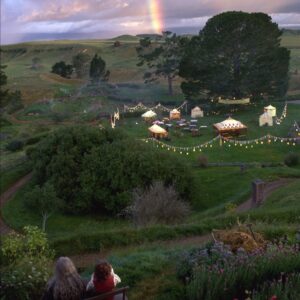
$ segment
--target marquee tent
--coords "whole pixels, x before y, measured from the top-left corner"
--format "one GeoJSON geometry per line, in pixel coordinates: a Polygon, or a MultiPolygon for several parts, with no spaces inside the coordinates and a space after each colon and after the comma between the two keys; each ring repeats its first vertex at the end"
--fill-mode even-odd
{"type": "Polygon", "coordinates": [[[154,119],[155,117],[156,119],[157,114],[151,110],[148,111],[144,113],[143,115],[142,113],[142,118],[146,121],[150,121],[154,119]]]}
{"type": "Polygon", "coordinates": [[[230,117],[229,118],[219,123],[214,124],[213,126],[218,134],[225,136],[228,135],[228,136],[235,135],[240,135],[246,132],[247,130],[247,126],[246,126],[239,121],[236,120],[230,117]]]}
{"type": "Polygon", "coordinates": [[[191,110],[191,118],[197,118],[202,117],[204,116],[204,112],[203,111],[200,107],[197,106],[191,110]]]}
{"type": "Polygon", "coordinates": [[[272,126],[273,126],[273,119],[271,115],[269,113],[265,112],[261,115],[260,114],[259,121],[259,126],[261,127],[265,125],[272,126]]]}
{"type": "Polygon", "coordinates": [[[168,136],[168,132],[163,128],[155,124],[153,125],[149,128],[148,129],[150,132],[151,136],[158,139],[163,138],[168,136]]]}
{"type": "Polygon", "coordinates": [[[176,110],[178,109],[174,109],[170,111],[170,120],[179,120],[181,119],[181,115],[180,111],[176,110]]]}
{"type": "Polygon", "coordinates": [[[272,117],[276,117],[276,108],[271,105],[264,107],[264,111],[270,115],[272,117]]]}

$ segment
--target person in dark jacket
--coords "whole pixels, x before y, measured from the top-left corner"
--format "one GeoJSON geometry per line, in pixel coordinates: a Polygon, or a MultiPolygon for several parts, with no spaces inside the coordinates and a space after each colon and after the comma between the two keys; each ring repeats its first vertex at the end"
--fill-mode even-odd
{"type": "Polygon", "coordinates": [[[84,298],[86,288],[84,283],[77,271],[76,268],[70,258],[66,257],[60,257],[56,263],[54,276],[48,282],[46,290],[43,296],[42,300],[80,300],[84,298]]]}

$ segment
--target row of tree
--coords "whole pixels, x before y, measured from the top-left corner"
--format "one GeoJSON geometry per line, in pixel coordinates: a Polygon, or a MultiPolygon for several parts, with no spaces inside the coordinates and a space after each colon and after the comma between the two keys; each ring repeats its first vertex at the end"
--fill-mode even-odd
{"type": "Polygon", "coordinates": [[[145,82],[152,82],[163,77],[167,79],[170,96],[173,92],[173,81],[179,75],[183,80],[181,87],[183,92],[188,99],[200,98],[202,94],[206,97],[224,97],[237,98],[248,97],[257,98],[262,95],[273,96],[285,96],[288,86],[288,74],[290,51],[280,45],[282,33],[279,29],[277,24],[272,22],[271,16],[261,13],[227,12],[211,18],[197,36],[191,38],[178,36],[169,32],[164,32],[162,41],[153,41],[149,38],[140,39],[140,45],[136,48],[139,59],[138,66],[147,65],[149,70],[144,75],[145,82]]]}
{"type": "Polygon", "coordinates": [[[96,53],[92,59],[91,59],[89,55],[84,53],[79,53],[72,58],[72,64],[68,64],[63,61],[58,62],[53,65],[51,72],[59,75],[66,78],[70,78],[75,71],[77,78],[83,78],[89,72],[89,76],[93,83],[98,83],[101,81],[108,81],[110,73],[110,71],[106,69],[106,62],[99,56],[96,53]]]}

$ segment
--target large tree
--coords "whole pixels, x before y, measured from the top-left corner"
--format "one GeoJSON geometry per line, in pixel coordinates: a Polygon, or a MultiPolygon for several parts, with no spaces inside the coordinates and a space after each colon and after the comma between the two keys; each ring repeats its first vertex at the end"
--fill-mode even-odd
{"type": "Polygon", "coordinates": [[[226,12],[210,18],[198,36],[192,38],[186,47],[185,53],[180,65],[180,75],[186,80],[182,84],[182,89],[187,97],[199,96],[201,94],[212,96],[235,97],[237,98],[249,96],[256,98],[262,94],[269,96],[281,96],[285,95],[288,85],[288,71],[290,52],[285,48],[280,46],[281,31],[279,29],[277,24],[272,22],[271,17],[263,13],[226,12]]]}
{"type": "Polygon", "coordinates": [[[3,65],[0,65],[0,95],[1,103],[0,107],[4,107],[7,104],[8,100],[9,96],[8,98],[9,92],[8,94],[8,89],[6,89],[7,79],[7,77],[4,71],[3,70],[7,67],[3,65]]]}
{"type": "Polygon", "coordinates": [[[106,63],[101,57],[96,54],[93,58],[90,64],[90,68],[89,72],[90,78],[94,83],[99,83],[99,81],[107,81],[109,77],[110,73],[107,69],[106,71],[106,63]]]}
{"type": "Polygon", "coordinates": [[[77,78],[82,78],[87,74],[90,60],[90,56],[88,54],[84,53],[79,53],[72,58],[72,63],[75,69],[75,72],[77,76],[77,78]]]}
{"type": "Polygon", "coordinates": [[[145,82],[147,83],[155,81],[162,77],[167,79],[168,83],[168,89],[169,95],[173,95],[173,81],[178,74],[178,70],[181,57],[182,50],[185,39],[179,37],[172,33],[167,31],[168,32],[163,32],[163,38],[160,42],[152,43],[150,38],[147,37],[140,40],[140,45],[136,48],[138,55],[139,61],[138,66],[146,65],[149,69],[144,75],[145,82]]]}

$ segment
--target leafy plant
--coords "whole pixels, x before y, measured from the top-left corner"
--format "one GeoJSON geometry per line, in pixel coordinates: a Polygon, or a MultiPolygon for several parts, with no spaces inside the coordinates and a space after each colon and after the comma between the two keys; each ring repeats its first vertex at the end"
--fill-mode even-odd
{"type": "Polygon", "coordinates": [[[284,161],[285,164],[290,167],[295,166],[297,166],[300,162],[300,155],[297,153],[288,153],[285,158],[284,161]]]}
{"type": "Polygon", "coordinates": [[[24,145],[23,141],[19,140],[14,140],[10,142],[6,147],[7,150],[14,152],[22,149],[24,145]]]}

